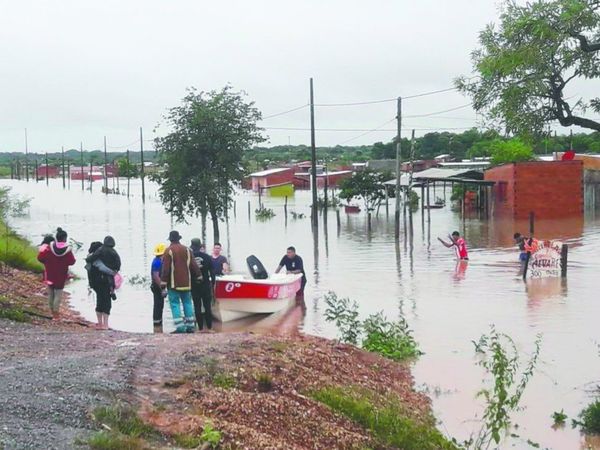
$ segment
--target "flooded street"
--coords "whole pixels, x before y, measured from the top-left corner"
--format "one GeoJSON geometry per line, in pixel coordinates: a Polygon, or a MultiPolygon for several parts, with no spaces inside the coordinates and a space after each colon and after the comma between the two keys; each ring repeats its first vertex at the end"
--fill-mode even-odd
{"type": "MultiPolygon", "coordinates": [[[[475,395],[484,385],[472,344],[494,324],[498,330],[511,336],[524,356],[531,352],[537,334],[543,335],[537,371],[523,398],[524,410],[514,416],[520,437],[508,441],[505,448],[529,448],[526,439],[539,443],[541,448],[564,449],[587,448],[583,437],[567,423],[566,428],[553,431],[551,414],[562,409],[573,419],[592,397],[592,392],[600,378],[599,328],[600,310],[600,220],[593,217],[580,220],[536,224],[536,237],[560,239],[569,244],[569,266],[567,280],[551,279],[523,282],[519,273],[518,253],[511,238],[515,231],[528,232],[528,225],[468,218],[463,224],[458,213],[447,208],[431,211],[430,222],[419,211],[413,215],[413,238],[402,231],[399,250],[394,243],[393,205],[388,216],[383,206],[369,233],[365,214],[347,215],[341,209],[339,226],[334,209],[321,218],[318,236],[313,236],[309,217],[310,192],[298,192],[289,202],[288,211],[306,214],[304,219],[285,218],[282,198],[264,198],[265,205],[275,210],[276,218],[258,223],[253,216],[259,198],[252,193],[240,193],[236,199],[236,212],[231,211],[229,225],[222,223],[221,240],[234,272],[247,272],[245,258],[254,253],[273,272],[288,246],[293,244],[304,260],[308,280],[304,308],[298,306],[285,317],[236,325],[238,329],[268,327],[281,318],[285,327],[297,327],[306,333],[333,338],[337,330],[324,320],[324,295],[330,290],[358,301],[362,318],[381,310],[391,319],[403,314],[413,329],[424,355],[414,365],[415,384],[429,393],[441,430],[462,441],[478,430],[476,419],[482,408],[475,395]],[[469,247],[470,262],[457,264],[453,252],[436,241],[456,229],[465,235],[469,247]]],[[[81,278],[69,287],[72,303],[87,319],[95,320],[95,300],[88,292],[83,260],[90,242],[111,233],[122,259],[125,282],[111,313],[111,327],[127,331],[152,332],[152,295],[144,285],[126,282],[136,276],[148,277],[153,245],[165,241],[171,228],[178,229],[186,242],[201,235],[200,219],[191,219],[189,224],[173,224],[157,198],[155,186],[146,184],[147,202],[142,206],[139,181],[131,182],[132,198],[101,194],[101,183],[95,183],[93,192],[82,192],[80,183],[71,182],[71,190],[63,190],[61,180],[51,180],[50,185],[0,180],[0,185],[13,187],[14,193],[32,198],[29,216],[10,221],[19,232],[37,244],[42,235],[62,226],[72,238],[83,243],[74,272],[81,278]]],[[[212,231],[209,224],[207,249],[212,247],[212,231]]]]}

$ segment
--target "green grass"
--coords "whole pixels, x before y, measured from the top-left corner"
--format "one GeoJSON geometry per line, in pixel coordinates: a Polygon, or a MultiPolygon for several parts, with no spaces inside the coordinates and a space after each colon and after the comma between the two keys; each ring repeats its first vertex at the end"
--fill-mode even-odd
{"type": "Polygon", "coordinates": [[[134,410],[128,407],[121,405],[106,407],[99,407],[94,410],[93,414],[97,422],[109,426],[112,430],[127,436],[136,438],[141,437],[152,437],[157,435],[156,430],[142,421],[134,410]]]}
{"type": "Polygon", "coordinates": [[[183,434],[174,436],[174,440],[177,446],[188,449],[189,448],[199,448],[203,445],[207,444],[209,448],[218,448],[222,438],[221,432],[213,428],[211,423],[207,421],[200,436],[188,434],[183,434]]]}
{"type": "Polygon", "coordinates": [[[371,432],[382,446],[390,446],[407,450],[457,450],[456,446],[443,436],[435,427],[432,419],[430,423],[418,423],[413,419],[407,416],[399,404],[390,399],[383,399],[377,400],[375,394],[363,389],[334,387],[326,387],[310,393],[311,398],[327,405],[333,410],[356,422],[371,432]]]}
{"type": "Polygon", "coordinates": [[[232,389],[236,387],[237,383],[236,379],[232,376],[228,374],[222,373],[218,373],[213,376],[212,380],[212,384],[217,387],[220,387],[224,389],[232,389]]]}
{"type": "Polygon", "coordinates": [[[120,433],[102,431],[94,434],[87,440],[87,445],[94,450],[142,450],[144,447],[144,442],[138,438],[124,435],[120,433]]]}
{"type": "Polygon", "coordinates": [[[37,259],[38,250],[25,239],[17,234],[0,221],[0,261],[14,268],[28,270],[39,273],[43,271],[44,267],[37,259]]]}
{"type": "Polygon", "coordinates": [[[6,307],[0,303],[0,318],[14,321],[23,323],[30,322],[30,316],[25,313],[24,311],[17,307],[12,307],[10,306],[6,307]]]}
{"type": "Polygon", "coordinates": [[[183,434],[174,436],[174,440],[176,445],[181,448],[190,449],[199,448],[203,443],[201,437],[195,435],[183,434]]]}

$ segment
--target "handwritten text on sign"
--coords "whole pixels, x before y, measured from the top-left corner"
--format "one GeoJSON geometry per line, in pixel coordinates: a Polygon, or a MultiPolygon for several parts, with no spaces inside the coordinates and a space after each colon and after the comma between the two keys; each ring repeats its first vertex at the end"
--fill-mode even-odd
{"type": "Polygon", "coordinates": [[[537,250],[530,255],[527,274],[531,278],[557,277],[561,276],[562,261],[561,258],[562,242],[558,241],[540,241],[537,250]]]}

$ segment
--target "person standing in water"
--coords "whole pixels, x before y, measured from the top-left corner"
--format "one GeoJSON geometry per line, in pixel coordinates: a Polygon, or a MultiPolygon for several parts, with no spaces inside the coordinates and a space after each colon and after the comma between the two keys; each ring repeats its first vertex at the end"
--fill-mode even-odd
{"type": "Polygon", "coordinates": [[[213,247],[213,251],[211,257],[212,265],[215,276],[223,276],[224,274],[229,272],[229,266],[227,258],[221,254],[222,250],[221,244],[217,242],[213,247]]]}
{"type": "Polygon", "coordinates": [[[448,248],[454,247],[456,253],[457,259],[465,261],[469,259],[467,247],[466,242],[464,238],[460,237],[460,233],[457,231],[455,231],[449,236],[450,242],[447,242],[438,237],[438,239],[442,244],[448,248]]]}
{"type": "Polygon", "coordinates": [[[307,281],[306,278],[303,265],[303,260],[298,254],[297,256],[295,247],[291,246],[286,249],[286,254],[281,260],[275,272],[275,273],[279,273],[285,266],[287,273],[302,274],[301,287],[297,294],[301,296],[304,294],[304,289],[307,281]]]}
{"type": "Polygon", "coordinates": [[[75,264],[76,260],[73,254],[72,249],[67,243],[67,232],[59,227],[56,233],[56,237],[55,241],[51,241],[49,237],[45,238],[40,248],[37,258],[44,266],[44,281],[47,286],[48,300],[53,320],[60,320],[60,306],[62,298],[62,293],[66,282],[69,277],[68,273],[69,267],[75,264]]]}
{"type": "Polygon", "coordinates": [[[195,238],[191,240],[191,249],[195,260],[201,272],[201,276],[193,281],[191,290],[195,313],[196,320],[199,330],[203,330],[204,322],[206,322],[206,329],[212,330],[212,304],[213,298],[212,291],[212,287],[215,282],[215,277],[210,256],[202,250],[201,239],[195,238]]]}
{"type": "Polygon", "coordinates": [[[166,249],[166,244],[160,243],[155,246],[153,251],[154,255],[154,258],[151,264],[151,291],[153,295],[153,325],[156,330],[161,330],[162,326],[164,306],[164,299],[166,296],[166,291],[161,288],[161,279],[162,257],[166,249]]]}
{"type": "Polygon", "coordinates": [[[527,261],[527,253],[534,253],[538,248],[538,242],[535,238],[531,237],[526,237],[517,232],[513,236],[516,243],[520,250],[519,259],[522,263],[523,262],[527,261]]]}
{"type": "MultiPolygon", "coordinates": [[[[100,330],[108,330],[108,320],[112,305],[113,298],[116,299],[114,292],[114,277],[98,269],[91,272],[93,275],[91,276],[90,285],[96,294],[96,312],[98,322],[96,328],[100,330]]],[[[86,257],[86,262],[90,264],[93,269],[99,268],[97,262],[99,260],[102,264],[115,273],[119,271],[121,267],[121,259],[115,248],[116,243],[112,236],[105,236],[102,246],[86,257]]]]}
{"type": "Polygon", "coordinates": [[[174,322],[175,326],[175,333],[194,333],[195,329],[195,325],[194,310],[191,297],[192,279],[197,278],[201,275],[191,250],[180,243],[182,237],[177,231],[173,230],[169,235],[170,244],[163,256],[161,274],[161,287],[166,286],[168,290],[168,296],[174,322]],[[183,319],[181,308],[183,305],[183,319]]]}

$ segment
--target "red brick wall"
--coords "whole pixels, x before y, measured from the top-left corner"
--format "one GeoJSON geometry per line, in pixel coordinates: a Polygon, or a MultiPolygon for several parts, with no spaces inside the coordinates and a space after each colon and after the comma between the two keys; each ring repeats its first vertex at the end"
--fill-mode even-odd
{"type": "Polygon", "coordinates": [[[513,217],[514,209],[514,192],[515,168],[515,164],[507,164],[489,169],[484,172],[484,179],[487,181],[494,181],[497,183],[492,187],[493,197],[493,214],[496,216],[513,217]]]}
{"type": "Polygon", "coordinates": [[[527,219],[532,210],[535,215],[536,219],[552,219],[581,216],[583,212],[583,165],[581,161],[537,161],[512,164],[507,164],[490,169],[485,172],[484,180],[497,181],[493,188],[494,196],[494,215],[511,217],[517,219],[527,219]]]}
{"type": "Polygon", "coordinates": [[[552,219],[577,216],[583,214],[583,161],[552,161],[550,162],[534,162],[520,163],[516,165],[516,180],[514,194],[514,217],[519,220],[529,217],[529,211],[534,211],[536,219],[552,219]]]}

